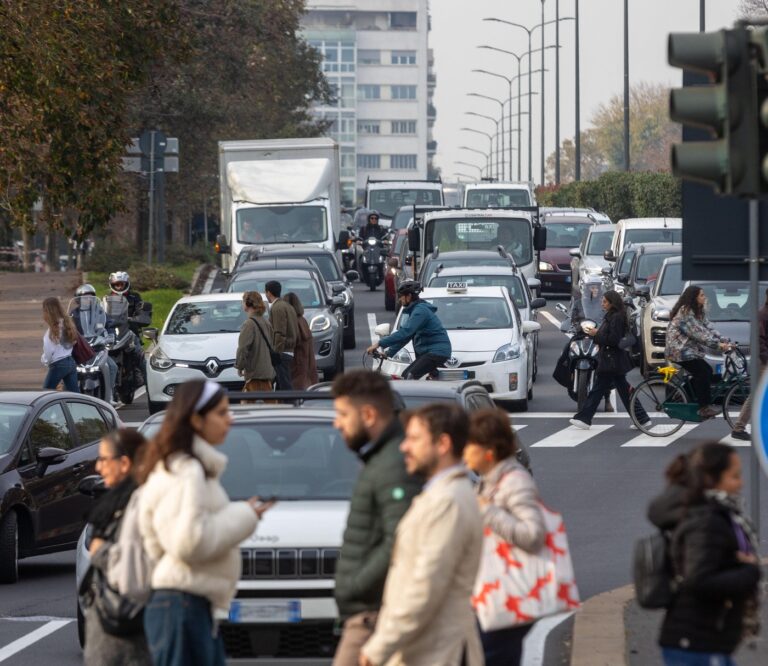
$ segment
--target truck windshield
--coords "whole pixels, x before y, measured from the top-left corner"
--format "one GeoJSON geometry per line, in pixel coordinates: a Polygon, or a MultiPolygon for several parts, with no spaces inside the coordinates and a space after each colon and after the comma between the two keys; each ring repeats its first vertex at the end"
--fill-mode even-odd
{"type": "Polygon", "coordinates": [[[529,193],[526,189],[514,188],[484,189],[475,189],[467,191],[467,201],[466,206],[475,208],[498,207],[531,206],[531,202],[529,193]]]}
{"type": "Polygon", "coordinates": [[[397,188],[395,189],[383,189],[369,190],[367,208],[378,211],[382,217],[392,218],[400,207],[404,205],[442,205],[442,194],[440,189],[423,189],[397,188]]]}
{"type": "Polygon", "coordinates": [[[237,237],[238,243],[249,244],[296,243],[322,242],[328,239],[326,212],[323,206],[301,206],[287,205],[285,206],[268,206],[239,209],[236,215],[237,237]]]}
{"type": "Polygon", "coordinates": [[[425,251],[432,253],[437,246],[441,252],[461,250],[487,250],[494,251],[500,244],[512,256],[518,265],[524,265],[530,263],[533,257],[533,244],[531,224],[529,220],[520,218],[438,218],[427,221],[425,251]]]}

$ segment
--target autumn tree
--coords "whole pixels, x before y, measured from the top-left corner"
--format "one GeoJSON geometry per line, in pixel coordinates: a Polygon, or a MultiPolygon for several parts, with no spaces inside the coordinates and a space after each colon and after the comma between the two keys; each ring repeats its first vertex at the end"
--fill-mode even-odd
{"type": "Polygon", "coordinates": [[[746,18],[755,17],[767,14],[768,12],[768,0],[741,0],[739,9],[742,16],[746,18]]]}

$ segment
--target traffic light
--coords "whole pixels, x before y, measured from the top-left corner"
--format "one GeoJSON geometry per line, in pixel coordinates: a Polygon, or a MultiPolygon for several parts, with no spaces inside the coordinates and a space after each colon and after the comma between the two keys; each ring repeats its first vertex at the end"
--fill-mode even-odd
{"type": "Polygon", "coordinates": [[[670,96],[670,118],[676,122],[709,130],[715,137],[710,141],[691,141],[672,145],[672,172],[676,176],[710,185],[721,193],[747,197],[757,196],[761,189],[758,119],[757,70],[751,59],[750,30],[740,25],[732,29],[709,33],[670,33],[668,44],[668,60],[670,65],[708,75],[714,83],[673,89],[670,96]]]}

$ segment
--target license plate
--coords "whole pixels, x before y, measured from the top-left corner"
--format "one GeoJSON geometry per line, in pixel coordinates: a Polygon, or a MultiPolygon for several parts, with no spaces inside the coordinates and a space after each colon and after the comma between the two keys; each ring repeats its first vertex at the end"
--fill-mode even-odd
{"type": "Polygon", "coordinates": [[[465,380],[474,378],[474,372],[470,371],[457,369],[455,370],[449,370],[439,369],[438,374],[440,380],[450,381],[465,380]]]}
{"type": "Polygon", "coordinates": [[[297,623],[301,621],[301,604],[299,600],[234,600],[231,604],[229,614],[229,622],[234,623],[297,623]]]}

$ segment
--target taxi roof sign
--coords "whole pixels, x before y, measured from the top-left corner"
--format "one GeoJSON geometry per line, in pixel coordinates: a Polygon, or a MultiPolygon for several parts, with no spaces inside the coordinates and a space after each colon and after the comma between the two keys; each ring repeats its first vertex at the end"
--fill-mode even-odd
{"type": "Polygon", "coordinates": [[[467,282],[465,281],[449,281],[446,285],[447,291],[455,293],[458,292],[466,292],[468,287],[467,282]]]}

